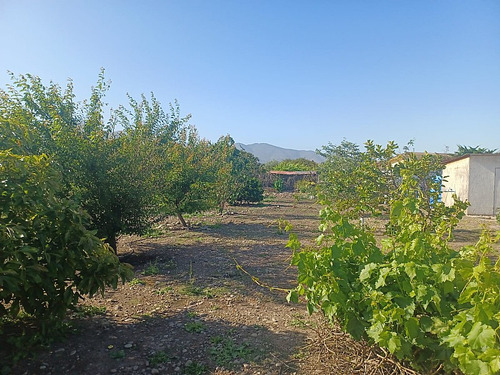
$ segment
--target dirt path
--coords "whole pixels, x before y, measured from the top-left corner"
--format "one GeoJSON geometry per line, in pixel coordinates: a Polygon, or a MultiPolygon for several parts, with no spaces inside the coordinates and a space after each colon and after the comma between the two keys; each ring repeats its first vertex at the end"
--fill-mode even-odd
{"type": "Polygon", "coordinates": [[[260,287],[236,267],[236,261],[249,273],[267,284],[286,289],[292,287],[296,278],[295,270],[288,267],[290,252],[286,247],[287,235],[281,232],[278,223],[281,219],[290,221],[302,240],[311,241],[317,236],[317,215],[319,207],[307,199],[297,200],[291,194],[271,195],[263,205],[231,207],[231,212],[221,217],[215,214],[188,218],[194,229],[182,230],[173,222],[165,224],[165,233],[153,238],[123,238],[119,245],[119,255],[134,266],[136,278],[114,291],[110,290],[105,295],[83,301],[79,314],[74,316],[76,331],[63,342],[55,343],[49,350],[38,352],[34,359],[24,360],[13,370],[14,374],[231,374],[326,374],[367,373],[382,364],[375,373],[384,373],[384,366],[395,368],[389,357],[385,359],[362,343],[355,343],[339,331],[327,329],[319,316],[308,317],[303,305],[287,304],[284,293],[260,287]]]}

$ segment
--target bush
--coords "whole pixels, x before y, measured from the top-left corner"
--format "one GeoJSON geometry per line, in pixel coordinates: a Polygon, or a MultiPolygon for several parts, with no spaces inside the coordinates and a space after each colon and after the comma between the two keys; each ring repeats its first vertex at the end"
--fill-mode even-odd
{"type": "Polygon", "coordinates": [[[284,182],[282,178],[278,178],[280,179],[275,180],[273,184],[274,189],[278,192],[278,193],[283,191],[284,187],[284,182]]]}
{"type": "Polygon", "coordinates": [[[43,334],[47,333],[48,329],[61,324],[68,308],[75,307],[79,299],[85,295],[91,296],[98,292],[103,293],[106,285],[116,287],[119,280],[124,281],[132,276],[131,266],[120,263],[118,259],[102,241],[85,228],[90,218],[72,201],[61,197],[63,187],[60,173],[51,165],[47,156],[20,156],[7,151],[0,151],[0,240],[2,247],[0,254],[0,318],[8,316],[14,318],[22,311],[34,317],[43,334]]]}
{"type": "Polygon", "coordinates": [[[419,160],[413,157],[395,166],[400,182],[389,203],[390,216],[386,236],[379,245],[370,229],[353,220],[346,213],[332,207],[326,207],[321,211],[323,233],[318,240],[320,247],[316,249],[303,249],[295,235],[291,235],[289,245],[294,251],[292,263],[298,267],[298,287],[289,293],[289,300],[297,301],[300,294],[306,296],[309,313],[320,309],[332,321],[338,322],[343,329],[358,339],[365,339],[386,348],[398,358],[406,360],[425,373],[435,373],[442,369],[450,373],[458,368],[466,374],[498,374],[500,370],[500,340],[498,334],[500,321],[500,262],[493,263],[488,255],[495,240],[485,231],[477,244],[455,251],[448,245],[454,229],[464,215],[467,204],[457,200],[451,208],[438,201],[440,181],[433,177],[434,164],[429,155],[419,160]]]}
{"type": "Polygon", "coordinates": [[[257,203],[262,201],[263,199],[264,190],[260,181],[256,178],[249,178],[242,186],[238,191],[236,197],[236,202],[241,203],[245,202],[250,203],[257,203]]]}
{"type": "MultiPolygon", "coordinates": [[[[153,204],[152,179],[155,157],[156,136],[147,130],[155,125],[156,129],[167,126],[163,123],[149,124],[139,112],[135,118],[137,123],[127,124],[121,112],[114,111],[109,122],[104,119],[105,104],[103,99],[108,87],[102,71],[89,99],[81,103],[74,102],[73,86],[70,81],[64,90],[52,82],[46,88],[39,77],[29,75],[16,77],[12,76],[13,83],[5,91],[0,88],[0,149],[11,149],[18,154],[35,155],[46,154],[61,167],[65,194],[78,202],[91,217],[90,228],[97,230],[97,235],[106,240],[116,251],[116,239],[119,233],[140,234],[150,226],[152,214],[157,213],[153,204]],[[125,128],[120,132],[114,132],[114,123],[125,128]]],[[[159,104],[153,101],[147,119],[165,118],[162,112],[158,113],[159,104]]],[[[147,107],[147,103],[141,103],[141,108],[147,107]]]]}
{"type": "Polygon", "coordinates": [[[279,171],[314,171],[318,169],[318,164],[314,161],[303,158],[297,159],[286,159],[279,162],[275,161],[271,161],[265,164],[264,168],[268,171],[272,170],[279,171]]]}
{"type": "Polygon", "coordinates": [[[304,180],[300,180],[295,183],[295,190],[301,193],[312,195],[316,195],[316,183],[312,181],[306,180],[302,179],[304,180]]]}

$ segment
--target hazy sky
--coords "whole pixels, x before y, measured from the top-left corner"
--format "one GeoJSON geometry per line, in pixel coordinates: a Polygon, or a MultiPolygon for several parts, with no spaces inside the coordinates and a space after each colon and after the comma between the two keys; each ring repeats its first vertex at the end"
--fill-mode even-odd
{"type": "Polygon", "coordinates": [[[287,148],[316,149],[330,142],[338,144],[344,139],[361,144],[369,138],[381,144],[393,139],[402,146],[415,138],[415,151],[456,151],[456,144],[500,148],[500,1],[385,1],[199,0],[129,1],[59,0],[0,0],[0,88],[10,81],[7,71],[37,75],[47,82],[51,80],[64,86],[68,77],[73,79],[78,101],[87,98],[102,66],[112,84],[106,99],[111,108],[127,102],[127,93],[135,97],[152,91],[165,107],[176,98],[184,114],[190,113],[201,136],[213,140],[227,133],[241,143],[264,142],[287,148]]]}

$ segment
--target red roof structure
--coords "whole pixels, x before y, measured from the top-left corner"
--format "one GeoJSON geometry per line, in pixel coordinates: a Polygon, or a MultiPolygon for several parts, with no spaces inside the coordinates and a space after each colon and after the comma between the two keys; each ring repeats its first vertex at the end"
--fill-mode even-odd
{"type": "Polygon", "coordinates": [[[304,175],[309,175],[313,176],[317,174],[317,172],[315,171],[269,171],[270,174],[283,175],[295,176],[304,175]]]}

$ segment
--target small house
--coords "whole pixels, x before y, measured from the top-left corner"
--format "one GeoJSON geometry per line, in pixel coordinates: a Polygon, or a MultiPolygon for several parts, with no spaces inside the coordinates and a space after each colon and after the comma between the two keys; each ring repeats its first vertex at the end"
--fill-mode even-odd
{"type": "Polygon", "coordinates": [[[470,154],[458,157],[445,162],[445,168],[443,172],[444,181],[442,191],[442,199],[446,205],[451,206],[453,203],[453,195],[456,194],[459,199],[469,201],[470,205],[466,211],[467,215],[474,215],[495,216],[500,209],[500,153],[495,154],[470,154]]]}

